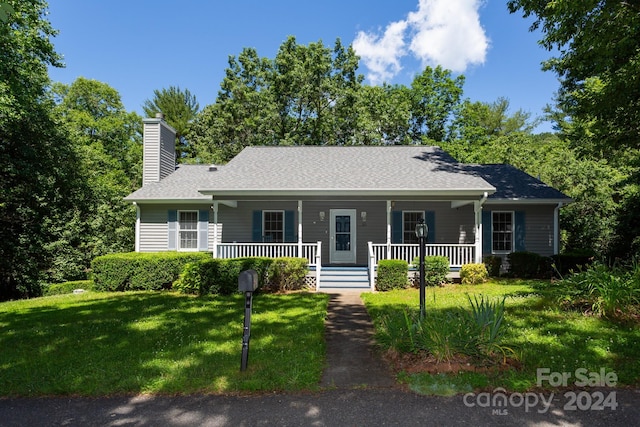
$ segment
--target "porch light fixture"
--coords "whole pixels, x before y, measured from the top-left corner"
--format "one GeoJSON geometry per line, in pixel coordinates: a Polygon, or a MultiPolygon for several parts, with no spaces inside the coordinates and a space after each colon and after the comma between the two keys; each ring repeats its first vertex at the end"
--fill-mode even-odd
{"type": "Polygon", "coordinates": [[[320,211],[319,214],[320,221],[324,221],[325,219],[325,213],[324,211],[320,211]]]}
{"type": "Polygon", "coordinates": [[[362,211],[361,214],[361,218],[362,222],[366,222],[367,218],[367,213],[366,211],[362,211]]]}
{"type": "Polygon", "coordinates": [[[420,286],[420,318],[424,320],[425,314],[425,251],[425,245],[426,239],[428,232],[428,227],[425,223],[423,218],[420,218],[417,224],[416,223],[415,233],[419,240],[419,264],[420,286]]]}

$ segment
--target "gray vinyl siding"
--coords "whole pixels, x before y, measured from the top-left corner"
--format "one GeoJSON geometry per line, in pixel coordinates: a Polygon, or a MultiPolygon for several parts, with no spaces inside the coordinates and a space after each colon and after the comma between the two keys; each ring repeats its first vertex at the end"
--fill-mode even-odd
{"type": "Polygon", "coordinates": [[[152,206],[140,206],[140,225],[139,248],[140,252],[155,252],[168,250],[168,234],[167,213],[169,208],[166,206],[150,205],[152,206]]]}
{"type": "MultiPolygon", "coordinates": [[[[156,252],[168,250],[168,212],[171,210],[197,210],[210,209],[210,205],[140,205],[140,224],[139,247],[139,252],[156,252]]],[[[208,250],[212,250],[213,242],[213,228],[212,219],[213,213],[209,211],[208,240],[208,250]]]]}
{"type": "MultiPolygon", "coordinates": [[[[525,251],[534,252],[543,256],[549,256],[554,255],[554,205],[528,205],[506,204],[485,204],[483,208],[486,211],[503,211],[524,212],[525,216],[525,236],[524,241],[525,251]]],[[[487,226],[491,227],[491,224],[483,224],[483,228],[487,226]]]]}
{"type": "MultiPolygon", "coordinates": [[[[253,211],[274,210],[291,211],[295,212],[294,222],[297,226],[297,201],[246,201],[242,202],[238,202],[238,208],[233,208],[223,205],[219,205],[218,221],[223,224],[222,241],[227,243],[232,242],[252,242],[253,238],[252,231],[253,216],[253,211]]],[[[297,228],[296,229],[296,240],[297,238],[297,228]]]]}
{"type": "MultiPolygon", "coordinates": [[[[386,200],[378,201],[303,201],[302,206],[303,243],[322,242],[322,259],[325,264],[329,262],[330,213],[331,209],[356,209],[356,264],[366,265],[368,260],[368,242],[379,243],[386,243],[387,235],[387,223],[386,200]],[[366,221],[362,222],[361,215],[362,211],[367,212],[366,221]],[[323,222],[320,218],[320,211],[326,214],[323,222]]],[[[472,206],[465,206],[452,210],[450,202],[396,202],[392,210],[418,210],[435,212],[435,231],[436,243],[472,244],[475,240],[474,231],[474,215],[472,206]]],[[[252,242],[252,213],[257,210],[288,210],[295,211],[295,223],[297,228],[297,201],[239,201],[237,209],[219,205],[219,222],[224,224],[222,235],[222,242],[252,242]]]]}
{"type": "Polygon", "coordinates": [[[395,203],[392,209],[394,211],[430,211],[434,212],[436,229],[428,231],[431,233],[435,232],[435,244],[472,244],[475,242],[474,211],[472,205],[468,205],[457,208],[451,208],[451,202],[416,202],[404,201],[395,203]]]}
{"type": "MultiPolygon", "coordinates": [[[[303,243],[322,242],[323,251],[322,256],[324,264],[329,262],[329,241],[330,213],[332,209],[354,209],[356,213],[356,250],[357,264],[366,265],[368,252],[367,242],[386,243],[387,233],[387,224],[386,201],[302,201],[303,221],[303,243]],[[366,222],[362,222],[361,215],[363,211],[367,212],[366,222]],[[324,222],[320,218],[320,211],[325,213],[324,222]]],[[[474,213],[472,204],[453,209],[450,202],[408,201],[398,201],[393,204],[392,211],[430,211],[435,213],[435,244],[473,244],[475,240],[474,229],[474,213]]],[[[298,206],[297,201],[239,201],[236,209],[220,204],[218,218],[220,235],[218,242],[252,242],[253,211],[272,210],[294,211],[295,234],[297,240],[298,206]]],[[[553,254],[554,241],[553,218],[555,205],[536,206],[532,205],[500,204],[502,205],[484,204],[484,211],[517,211],[525,213],[525,249],[546,256],[553,254]]],[[[169,210],[195,210],[210,209],[210,204],[198,205],[140,205],[140,235],[139,248],[140,252],[164,251],[168,250],[168,227],[167,222],[169,210]]],[[[213,211],[209,210],[208,250],[213,250],[213,211]]],[[[492,224],[483,224],[486,228],[492,224]]]]}
{"type": "Polygon", "coordinates": [[[143,186],[152,182],[157,182],[166,177],[175,171],[175,133],[165,123],[155,119],[147,119],[144,124],[143,159],[143,186]]]}
{"type": "Polygon", "coordinates": [[[345,201],[341,202],[321,201],[303,202],[303,233],[305,242],[322,242],[322,257],[323,263],[328,263],[330,256],[330,210],[335,209],[354,209],[356,213],[356,264],[366,265],[368,261],[368,242],[381,243],[386,242],[386,201],[345,201]],[[366,222],[362,222],[361,215],[362,211],[367,212],[366,222]],[[325,220],[320,221],[320,211],[325,212],[325,220]]]}
{"type": "Polygon", "coordinates": [[[174,172],[176,168],[175,151],[175,133],[163,123],[161,126],[160,143],[161,146],[160,151],[160,155],[159,178],[162,179],[174,172]]]}
{"type": "Polygon", "coordinates": [[[144,124],[144,131],[143,158],[144,159],[143,172],[143,186],[150,183],[159,181],[160,171],[160,151],[159,147],[160,135],[160,128],[158,125],[144,124]]]}

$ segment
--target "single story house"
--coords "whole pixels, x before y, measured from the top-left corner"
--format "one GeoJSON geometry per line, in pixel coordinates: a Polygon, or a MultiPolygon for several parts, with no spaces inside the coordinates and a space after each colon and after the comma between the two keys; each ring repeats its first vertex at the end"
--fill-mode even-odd
{"type": "Polygon", "coordinates": [[[380,259],[404,259],[411,262],[418,253],[418,240],[414,231],[419,220],[423,218],[428,226],[426,254],[448,256],[452,270],[467,263],[480,262],[487,255],[506,256],[509,252],[526,250],[547,256],[559,253],[559,209],[571,201],[567,196],[520,170],[508,165],[476,165],[460,163],[436,146],[281,146],[247,147],[226,165],[176,165],[174,153],[175,132],[161,117],[144,119],[144,149],[143,186],[125,198],[136,205],[135,250],[142,252],[171,251],[209,251],[216,257],[261,256],[295,256],[308,258],[317,289],[362,280],[364,286],[373,288],[376,266],[380,259]],[[353,274],[350,280],[334,276],[341,274],[353,274]]]}

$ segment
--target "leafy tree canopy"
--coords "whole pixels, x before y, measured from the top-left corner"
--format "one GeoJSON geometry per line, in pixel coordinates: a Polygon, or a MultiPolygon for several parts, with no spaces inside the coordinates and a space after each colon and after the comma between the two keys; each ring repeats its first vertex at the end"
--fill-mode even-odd
{"type": "Polygon", "coordinates": [[[155,90],[153,99],[144,101],[143,110],[147,117],[155,117],[156,113],[163,113],[168,124],[176,130],[176,157],[178,161],[188,161],[188,159],[193,157],[192,149],[188,141],[185,136],[188,132],[189,127],[197,114],[200,108],[195,96],[191,94],[188,89],[182,90],[178,87],[171,86],[167,89],[155,90]]]}
{"type": "Polygon", "coordinates": [[[586,150],[593,149],[595,153],[603,153],[603,148],[609,151],[609,157],[613,159],[621,148],[640,148],[640,89],[640,3],[635,1],[569,0],[510,0],[507,5],[512,13],[521,11],[525,17],[535,16],[531,29],[541,29],[544,35],[540,43],[549,50],[555,49],[558,55],[543,64],[545,69],[554,71],[561,79],[559,102],[561,110],[569,116],[572,126],[564,126],[564,130],[578,144],[587,145],[586,150]]]}

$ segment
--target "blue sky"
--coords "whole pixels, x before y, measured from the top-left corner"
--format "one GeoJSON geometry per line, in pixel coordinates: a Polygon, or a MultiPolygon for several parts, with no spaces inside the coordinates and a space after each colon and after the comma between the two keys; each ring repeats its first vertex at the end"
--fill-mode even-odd
{"type": "MultiPolygon", "coordinates": [[[[345,45],[352,44],[361,58],[359,72],[367,77],[364,83],[377,84],[383,81],[406,85],[427,66],[440,65],[466,77],[464,97],[476,101],[491,102],[500,97],[509,98],[512,112],[520,108],[539,117],[545,104],[552,103],[558,84],[555,74],[541,71],[540,62],[551,55],[537,44],[540,34],[528,32],[531,21],[508,13],[505,0],[325,0],[314,2],[295,0],[242,0],[238,1],[198,0],[115,0],[103,1],[81,0],[49,0],[49,20],[60,33],[53,41],[57,52],[64,56],[65,69],[50,69],[51,80],[71,84],[78,76],[105,82],[118,91],[127,110],[141,113],[143,101],[153,98],[153,90],[177,86],[194,94],[202,107],[215,101],[230,55],[237,55],[246,47],[254,47],[261,57],[274,58],[280,45],[292,34],[300,45],[320,41],[331,47],[338,37],[345,45]]],[[[550,130],[550,124],[542,124],[536,131],[550,130]]]]}

